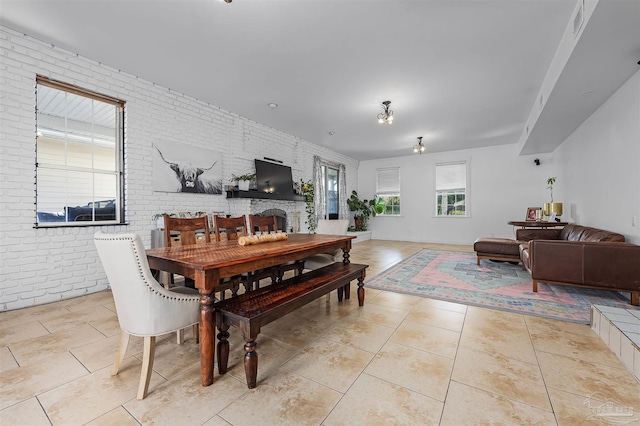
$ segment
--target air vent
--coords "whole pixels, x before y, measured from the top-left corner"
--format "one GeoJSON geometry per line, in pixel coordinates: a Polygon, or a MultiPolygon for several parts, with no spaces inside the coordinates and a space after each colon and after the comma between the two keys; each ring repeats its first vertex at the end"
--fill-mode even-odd
{"type": "Polygon", "coordinates": [[[579,7],[575,17],[574,20],[574,28],[573,30],[574,38],[577,37],[578,33],[580,30],[584,21],[584,0],[582,0],[579,7]]]}

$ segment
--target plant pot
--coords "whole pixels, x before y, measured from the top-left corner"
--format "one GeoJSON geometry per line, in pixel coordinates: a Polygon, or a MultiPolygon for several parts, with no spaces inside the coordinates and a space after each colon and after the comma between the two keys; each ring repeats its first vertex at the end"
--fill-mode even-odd
{"type": "Polygon", "coordinates": [[[243,191],[247,191],[249,190],[250,182],[251,181],[241,180],[239,181],[238,182],[238,186],[239,190],[243,191]]]}
{"type": "Polygon", "coordinates": [[[164,229],[164,216],[160,216],[156,218],[156,229],[160,230],[164,229]]]}

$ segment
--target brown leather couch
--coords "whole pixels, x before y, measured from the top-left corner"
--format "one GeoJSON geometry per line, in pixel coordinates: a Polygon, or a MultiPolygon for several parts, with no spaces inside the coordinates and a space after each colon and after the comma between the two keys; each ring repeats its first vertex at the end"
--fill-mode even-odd
{"type": "Polygon", "coordinates": [[[619,291],[631,291],[631,304],[639,306],[640,278],[640,246],[626,243],[623,235],[616,233],[594,228],[571,224],[559,229],[518,229],[516,235],[517,239],[527,241],[520,245],[520,254],[523,265],[531,274],[533,282],[533,292],[537,291],[538,282],[573,285],[619,291]]]}

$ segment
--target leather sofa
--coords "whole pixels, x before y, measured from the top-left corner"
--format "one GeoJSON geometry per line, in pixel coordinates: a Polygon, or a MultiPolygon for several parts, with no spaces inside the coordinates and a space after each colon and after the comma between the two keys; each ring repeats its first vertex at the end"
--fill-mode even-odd
{"type": "Polygon", "coordinates": [[[618,291],[631,291],[631,304],[638,306],[640,287],[640,246],[626,243],[623,235],[595,228],[571,224],[559,229],[519,229],[516,233],[516,239],[526,241],[520,245],[520,253],[523,266],[531,273],[533,284],[533,291],[537,292],[538,282],[573,285],[618,291]]]}

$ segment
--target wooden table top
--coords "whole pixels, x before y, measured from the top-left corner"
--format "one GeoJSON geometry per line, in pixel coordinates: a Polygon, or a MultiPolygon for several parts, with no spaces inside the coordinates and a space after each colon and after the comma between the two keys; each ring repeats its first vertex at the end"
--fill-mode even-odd
{"type": "Polygon", "coordinates": [[[193,269],[206,270],[230,267],[261,259],[287,257],[298,252],[303,252],[314,249],[322,253],[324,247],[349,244],[356,236],[346,236],[311,234],[289,234],[287,240],[262,243],[252,245],[240,246],[237,240],[206,243],[187,246],[157,248],[145,250],[149,260],[168,261],[193,269]]]}

